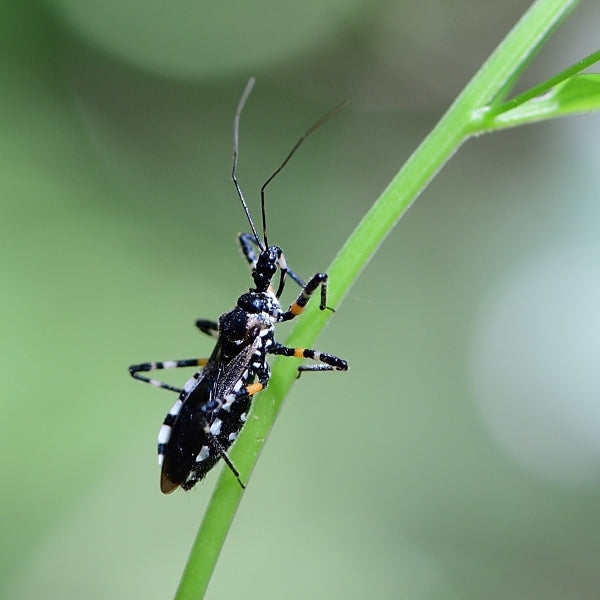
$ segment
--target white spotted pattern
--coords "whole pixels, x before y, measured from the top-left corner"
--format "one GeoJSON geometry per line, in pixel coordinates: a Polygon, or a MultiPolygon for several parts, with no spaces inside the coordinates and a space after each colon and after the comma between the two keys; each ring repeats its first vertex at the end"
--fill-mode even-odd
{"type": "Polygon", "coordinates": [[[233,394],[229,394],[224,398],[225,402],[221,408],[227,411],[231,410],[231,406],[237,395],[233,394]]]}
{"type": "Polygon", "coordinates": [[[179,414],[181,407],[183,403],[179,398],[172,407],[169,412],[169,414],[173,416],[177,416],[179,414]]]}
{"type": "Polygon", "coordinates": [[[171,427],[168,425],[163,424],[160,429],[159,431],[158,438],[158,443],[161,444],[166,444],[170,438],[171,434],[171,427]]]}
{"type": "Polygon", "coordinates": [[[222,423],[221,419],[217,418],[216,418],[210,427],[210,432],[211,432],[213,436],[217,436],[220,434],[222,423]]]}
{"type": "Polygon", "coordinates": [[[204,460],[209,457],[210,453],[209,448],[208,446],[204,445],[201,449],[196,458],[196,462],[200,462],[204,460]]]}
{"type": "Polygon", "coordinates": [[[185,393],[189,393],[196,387],[197,383],[197,379],[195,377],[191,377],[186,383],[183,389],[185,393]]]}

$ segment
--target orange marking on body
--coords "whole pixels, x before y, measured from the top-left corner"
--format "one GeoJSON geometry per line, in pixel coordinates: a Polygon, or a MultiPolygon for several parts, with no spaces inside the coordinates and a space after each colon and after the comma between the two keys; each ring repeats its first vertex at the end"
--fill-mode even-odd
{"type": "Polygon", "coordinates": [[[249,395],[253,395],[259,392],[263,389],[263,385],[262,384],[257,382],[258,383],[254,383],[247,386],[246,389],[249,395]]]}
{"type": "Polygon", "coordinates": [[[304,307],[301,307],[298,303],[294,302],[290,307],[289,312],[295,316],[296,316],[300,314],[304,311],[304,307]]]}
{"type": "Polygon", "coordinates": [[[203,366],[207,364],[208,362],[208,358],[201,358],[203,359],[198,359],[197,364],[197,366],[203,366]]]}
{"type": "Polygon", "coordinates": [[[297,358],[304,358],[304,348],[295,348],[294,351],[294,356],[297,358]]]}

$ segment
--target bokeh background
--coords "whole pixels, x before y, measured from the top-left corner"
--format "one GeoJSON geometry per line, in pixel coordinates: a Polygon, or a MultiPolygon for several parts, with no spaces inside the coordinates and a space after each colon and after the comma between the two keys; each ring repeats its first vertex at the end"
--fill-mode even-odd
{"type": "MultiPolygon", "coordinates": [[[[218,471],[188,494],[160,495],[155,454],[156,434],[173,396],[131,380],[125,368],[135,362],[209,355],[211,342],[192,327],[196,317],[217,318],[249,284],[249,275],[234,238],[247,227],[229,178],[233,111],[249,74],[258,78],[241,123],[240,180],[256,214],[258,189],[306,127],[343,98],[352,104],[308,141],[268,192],[270,240],[284,246],[289,263],[303,276],[325,269],[359,218],[530,2],[309,0],[303,2],[26,0],[0,3],[1,400],[0,597],[13,600],[40,598],[171,598],[218,471]]],[[[209,598],[593,599],[600,588],[600,365],[599,116],[587,115],[475,139],[459,151],[393,232],[336,313],[317,346],[349,359],[349,374],[305,376],[293,390],[251,480],[209,590],[209,598]]],[[[563,24],[527,72],[519,88],[536,83],[598,48],[599,5],[588,1],[563,24]]],[[[168,380],[181,383],[188,374],[172,373],[168,380]]]]}

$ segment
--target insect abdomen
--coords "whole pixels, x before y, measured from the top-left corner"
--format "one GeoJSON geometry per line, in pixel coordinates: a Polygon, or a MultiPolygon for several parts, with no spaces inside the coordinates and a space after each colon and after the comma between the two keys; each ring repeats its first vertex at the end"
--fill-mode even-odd
{"type": "Polygon", "coordinates": [[[189,490],[211,470],[221,457],[221,452],[229,448],[244,424],[251,402],[251,396],[245,396],[227,404],[226,399],[209,399],[208,385],[200,385],[180,404],[178,415],[173,415],[176,404],[167,416],[161,429],[161,435],[166,427],[170,428],[168,440],[162,444],[159,435],[159,461],[162,454],[161,489],[162,493],[170,493],[180,486],[185,490],[189,490]]]}

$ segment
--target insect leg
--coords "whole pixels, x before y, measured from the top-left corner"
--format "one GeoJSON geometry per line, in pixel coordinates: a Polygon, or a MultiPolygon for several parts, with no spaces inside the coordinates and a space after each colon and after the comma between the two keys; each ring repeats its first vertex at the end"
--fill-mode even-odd
{"type": "Polygon", "coordinates": [[[194,358],[192,359],[186,359],[170,361],[149,362],[130,366],[129,371],[130,375],[135,379],[145,382],[157,387],[180,393],[184,390],[160,381],[139,374],[139,373],[172,368],[178,368],[198,366],[205,366],[209,359],[204,358],[194,358]]]}
{"type": "Polygon", "coordinates": [[[241,481],[240,475],[227,454],[226,450],[219,441],[217,437],[210,432],[210,428],[208,426],[204,429],[208,441],[210,445],[213,449],[224,461],[233,474],[236,478],[242,489],[246,488],[245,484],[241,481]]]}
{"type": "Polygon", "coordinates": [[[305,283],[295,272],[288,268],[286,260],[282,250],[279,259],[280,279],[278,288],[276,292],[276,297],[279,298],[282,294],[284,289],[286,277],[287,275],[302,288],[305,288],[305,283]]]}
{"type": "Polygon", "coordinates": [[[258,256],[256,252],[257,243],[253,235],[249,233],[241,233],[238,237],[239,242],[244,256],[252,268],[257,263],[258,256]]]}
{"type": "Polygon", "coordinates": [[[199,319],[195,321],[195,325],[204,333],[216,339],[219,337],[218,323],[214,321],[210,320],[203,319],[199,319]]]}
{"type": "Polygon", "coordinates": [[[326,302],[327,296],[327,282],[328,276],[324,273],[316,273],[303,288],[296,301],[292,303],[286,312],[282,314],[280,320],[285,321],[290,320],[301,314],[304,310],[313,293],[320,285],[321,291],[321,297],[319,307],[322,311],[326,309],[333,311],[333,309],[327,306],[326,302]]]}
{"type": "Polygon", "coordinates": [[[337,371],[347,371],[348,367],[346,361],[334,356],[332,357],[345,364],[345,366],[339,367],[331,366],[327,364],[318,364],[300,365],[298,368],[298,373],[297,378],[300,378],[301,373],[306,372],[337,371]]]}
{"type": "Polygon", "coordinates": [[[288,268],[287,273],[293,281],[297,283],[301,288],[305,288],[305,284],[304,282],[295,272],[288,268]]]}
{"type": "Polygon", "coordinates": [[[287,347],[276,342],[268,349],[269,353],[283,356],[301,358],[306,358],[317,361],[318,364],[306,365],[300,365],[298,368],[298,376],[305,371],[348,371],[348,366],[347,361],[339,357],[312,349],[287,347]]]}

